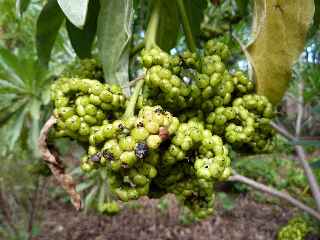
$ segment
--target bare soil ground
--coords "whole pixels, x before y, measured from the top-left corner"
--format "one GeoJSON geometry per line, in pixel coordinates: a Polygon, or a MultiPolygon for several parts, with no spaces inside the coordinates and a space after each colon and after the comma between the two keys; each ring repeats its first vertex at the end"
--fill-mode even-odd
{"type": "Polygon", "coordinates": [[[94,214],[86,214],[82,212],[78,212],[69,204],[58,202],[49,202],[46,207],[45,214],[41,228],[41,234],[35,240],[118,240],[122,239],[129,240],[147,240],[151,239],[160,240],[168,239],[201,240],[265,240],[276,239],[276,235],[279,228],[289,220],[295,210],[283,206],[258,203],[248,196],[240,196],[236,201],[236,207],[230,211],[223,210],[220,206],[214,216],[203,221],[187,225],[183,225],[179,219],[179,209],[173,197],[168,198],[170,203],[168,209],[164,211],[160,211],[157,200],[153,200],[145,199],[139,200],[139,207],[129,207],[116,216],[111,217],[94,214]]]}

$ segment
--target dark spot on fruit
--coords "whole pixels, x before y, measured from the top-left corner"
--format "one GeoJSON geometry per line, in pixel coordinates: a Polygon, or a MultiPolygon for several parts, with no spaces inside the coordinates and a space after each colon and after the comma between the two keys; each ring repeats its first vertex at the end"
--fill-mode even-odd
{"type": "Polygon", "coordinates": [[[94,163],[100,163],[101,158],[102,156],[101,152],[99,152],[95,154],[90,157],[90,160],[94,163]]]}
{"type": "Polygon", "coordinates": [[[144,126],[143,122],[138,122],[137,125],[137,127],[144,127],[144,126]]]}
{"type": "Polygon", "coordinates": [[[142,142],[140,143],[138,143],[135,148],[135,154],[137,158],[142,159],[146,157],[148,153],[149,150],[147,144],[142,142]]]}
{"type": "Polygon", "coordinates": [[[112,153],[106,150],[105,149],[102,153],[102,155],[106,160],[113,161],[114,159],[114,157],[112,153]]]}

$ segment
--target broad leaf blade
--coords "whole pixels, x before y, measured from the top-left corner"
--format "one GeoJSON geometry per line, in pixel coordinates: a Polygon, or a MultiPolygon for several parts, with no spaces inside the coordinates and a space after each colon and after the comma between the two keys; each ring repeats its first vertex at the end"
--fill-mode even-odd
{"type": "Polygon", "coordinates": [[[255,77],[257,84],[257,93],[261,95],[266,95],[273,104],[277,104],[283,96],[287,88],[291,75],[291,69],[292,65],[302,51],[304,46],[306,36],[309,26],[312,21],[314,10],[314,4],[312,0],[281,1],[275,0],[256,0],[255,5],[255,18],[253,26],[253,40],[247,48],[247,52],[249,55],[249,60],[254,70],[255,77]]]}
{"type": "MultiPolygon", "coordinates": [[[[157,31],[156,42],[159,47],[164,50],[167,51],[173,48],[176,44],[179,32],[180,26],[179,18],[178,9],[176,1],[168,0],[163,0],[159,2],[159,15],[161,16],[159,20],[158,30],[157,31]]],[[[151,4],[152,8],[154,4],[151,4]]]]}
{"type": "Polygon", "coordinates": [[[30,0],[16,0],[16,11],[18,16],[21,17],[23,14],[27,9],[30,3],[30,0]]]}
{"type": "Polygon", "coordinates": [[[129,53],[129,44],[132,33],[131,27],[133,15],[133,7],[132,0],[110,0],[106,1],[100,0],[101,8],[98,20],[97,34],[98,38],[98,45],[103,66],[106,82],[118,84],[122,86],[126,85],[129,81],[128,71],[129,53]]]}
{"type": "Polygon", "coordinates": [[[191,29],[193,36],[194,39],[198,39],[199,38],[201,33],[200,26],[204,16],[204,11],[207,6],[207,1],[205,0],[184,0],[185,7],[186,11],[189,21],[191,29]]]}
{"type": "Polygon", "coordinates": [[[68,33],[72,46],[76,53],[79,58],[87,58],[91,57],[91,48],[96,34],[97,24],[97,20],[100,7],[99,0],[91,0],[89,4],[87,18],[86,22],[82,30],[76,27],[69,21],[66,22],[66,26],[68,33]]]}
{"type": "Polygon", "coordinates": [[[57,0],[63,12],[68,19],[71,23],[79,28],[83,27],[86,21],[86,17],[88,9],[88,6],[89,0],[84,0],[78,1],[80,0],[57,0]]]}
{"type": "Polygon", "coordinates": [[[49,0],[42,10],[39,16],[37,21],[36,38],[36,44],[38,57],[41,64],[47,66],[50,59],[51,52],[59,30],[62,24],[64,19],[64,15],[59,6],[56,0],[49,0]]]}

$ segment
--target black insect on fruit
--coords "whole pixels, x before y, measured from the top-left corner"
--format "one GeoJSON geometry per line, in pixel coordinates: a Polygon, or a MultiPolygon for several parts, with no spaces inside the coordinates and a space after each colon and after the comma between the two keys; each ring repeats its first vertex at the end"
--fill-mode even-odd
{"type": "Polygon", "coordinates": [[[102,157],[102,153],[101,152],[97,152],[97,153],[91,156],[90,159],[93,163],[100,163],[101,157],[102,157]]]}
{"type": "Polygon", "coordinates": [[[102,155],[106,160],[113,161],[114,159],[114,157],[112,153],[106,150],[103,150],[102,155]]]}
{"type": "Polygon", "coordinates": [[[138,143],[135,148],[135,154],[137,158],[142,159],[146,157],[148,153],[149,149],[146,143],[140,142],[142,143],[138,143]]]}

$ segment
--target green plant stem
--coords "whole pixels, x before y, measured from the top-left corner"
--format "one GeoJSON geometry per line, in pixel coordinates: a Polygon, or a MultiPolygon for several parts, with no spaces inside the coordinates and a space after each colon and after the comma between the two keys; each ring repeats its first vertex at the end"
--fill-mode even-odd
{"type": "Polygon", "coordinates": [[[145,42],[142,42],[138,44],[131,49],[130,54],[130,58],[134,57],[137,53],[141,51],[145,46],[145,42]]]}
{"type": "Polygon", "coordinates": [[[181,18],[183,27],[184,33],[186,37],[188,47],[190,51],[195,52],[196,52],[196,44],[192,33],[190,24],[186,11],[183,0],[177,0],[177,2],[181,18]]]}
{"type": "Polygon", "coordinates": [[[136,103],[141,89],[142,89],[144,83],[144,79],[140,79],[142,80],[138,81],[135,87],[132,95],[131,96],[125,112],[123,116],[121,117],[124,119],[126,119],[134,116],[134,112],[136,103]]]}
{"type": "Polygon", "coordinates": [[[155,0],[155,2],[151,15],[148,25],[146,33],[145,41],[146,49],[149,49],[156,45],[156,41],[157,31],[159,23],[160,14],[159,11],[160,7],[160,3],[159,0],[155,0]]]}

